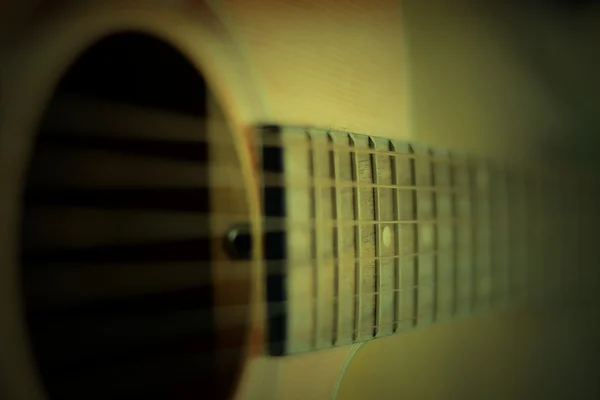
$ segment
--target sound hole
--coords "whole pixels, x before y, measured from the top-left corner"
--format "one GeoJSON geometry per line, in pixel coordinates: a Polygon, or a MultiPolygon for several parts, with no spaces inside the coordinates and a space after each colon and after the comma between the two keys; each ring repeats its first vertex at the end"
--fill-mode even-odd
{"type": "MultiPolygon", "coordinates": [[[[211,266],[211,208],[208,167],[209,149],[206,139],[207,119],[207,90],[201,75],[176,51],[161,41],[134,32],[106,37],[83,54],[60,81],[39,130],[27,178],[22,221],[22,280],[28,327],[39,371],[50,399],[117,399],[150,398],[181,399],[226,397],[236,371],[222,372],[223,353],[217,344],[211,266]]],[[[241,358],[242,348],[225,353],[234,360],[241,358]]]]}

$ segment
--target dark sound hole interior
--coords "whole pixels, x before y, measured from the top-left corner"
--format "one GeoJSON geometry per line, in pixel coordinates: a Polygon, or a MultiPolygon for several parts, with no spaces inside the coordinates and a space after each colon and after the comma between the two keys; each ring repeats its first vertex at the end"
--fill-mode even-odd
{"type": "Polygon", "coordinates": [[[22,224],[22,279],[27,321],[38,370],[50,400],[163,398],[168,399],[217,398],[224,394],[215,382],[223,382],[215,376],[215,341],[206,218],[209,211],[206,144],[201,140],[206,121],[206,89],[202,77],[177,51],[162,42],[141,34],[129,33],[107,37],[84,53],[62,78],[39,129],[27,177],[22,224]],[[186,138],[177,130],[184,125],[189,132],[190,121],[197,126],[197,138],[186,138]]]}

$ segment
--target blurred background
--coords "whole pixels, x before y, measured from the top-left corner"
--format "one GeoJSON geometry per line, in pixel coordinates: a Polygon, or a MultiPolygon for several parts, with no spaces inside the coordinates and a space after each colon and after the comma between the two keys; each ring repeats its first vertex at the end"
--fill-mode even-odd
{"type": "MultiPolygon", "coordinates": [[[[466,0],[448,1],[405,1],[403,7],[409,46],[412,85],[413,137],[424,142],[499,154],[517,153],[519,157],[536,157],[589,171],[597,177],[600,116],[600,5],[598,1],[529,1],[483,2],[466,0]]],[[[568,399],[597,398],[599,393],[599,344],[597,292],[591,288],[589,302],[571,304],[568,294],[561,302],[545,309],[522,309],[480,317],[374,342],[382,351],[394,351],[385,364],[366,353],[358,353],[347,376],[354,371],[382,384],[368,387],[357,380],[346,380],[340,393],[342,399],[388,398],[392,390],[397,390],[398,398],[568,399]]],[[[597,247],[597,232],[582,233],[590,237],[589,246],[597,247]]],[[[596,256],[594,251],[587,254],[591,268],[597,268],[596,256]]]]}

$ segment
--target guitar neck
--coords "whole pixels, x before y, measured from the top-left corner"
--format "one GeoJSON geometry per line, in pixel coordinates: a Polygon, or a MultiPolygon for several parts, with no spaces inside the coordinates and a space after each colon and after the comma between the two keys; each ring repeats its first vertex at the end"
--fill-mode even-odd
{"type": "Polygon", "coordinates": [[[566,282],[562,267],[568,264],[560,246],[551,245],[573,220],[564,210],[569,209],[567,191],[544,177],[511,168],[504,164],[462,154],[362,135],[311,129],[268,127],[263,131],[263,162],[265,254],[271,354],[279,355],[324,349],[368,340],[522,301],[551,292],[566,282]]]}

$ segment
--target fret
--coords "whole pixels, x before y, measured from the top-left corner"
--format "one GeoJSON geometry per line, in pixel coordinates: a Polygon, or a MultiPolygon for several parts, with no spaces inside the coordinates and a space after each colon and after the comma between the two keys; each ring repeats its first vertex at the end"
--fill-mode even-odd
{"type": "Polygon", "coordinates": [[[491,279],[492,255],[491,251],[492,243],[490,200],[491,198],[489,165],[483,161],[478,160],[474,163],[472,172],[474,183],[474,195],[473,204],[475,220],[475,232],[474,234],[475,242],[476,283],[475,288],[475,309],[487,309],[491,304],[491,279]]]}
{"type": "Polygon", "coordinates": [[[527,256],[529,238],[528,233],[529,219],[527,205],[527,183],[524,177],[512,172],[510,179],[511,189],[509,193],[511,206],[510,208],[511,246],[513,256],[511,260],[510,270],[511,284],[511,296],[518,300],[523,300],[528,293],[528,268],[529,268],[527,256]]]}
{"type": "Polygon", "coordinates": [[[588,224],[595,219],[592,217],[590,205],[594,205],[594,197],[587,188],[584,196],[573,194],[576,210],[575,217],[570,227],[574,233],[572,239],[573,243],[572,250],[575,256],[572,262],[572,271],[570,274],[572,277],[571,292],[576,298],[586,291],[584,284],[585,276],[583,272],[589,268],[590,258],[591,252],[595,251],[594,248],[595,244],[590,242],[590,237],[594,237],[593,230],[589,230],[588,224]]]}
{"type": "Polygon", "coordinates": [[[504,305],[508,298],[529,301],[540,287],[555,296],[563,296],[583,281],[593,244],[585,229],[594,230],[588,214],[595,206],[592,199],[575,190],[570,181],[560,182],[558,177],[535,180],[525,173],[515,173],[503,165],[489,163],[444,150],[434,150],[380,138],[303,128],[287,129],[278,136],[284,149],[276,167],[265,160],[276,152],[263,147],[263,172],[274,180],[275,186],[265,185],[263,193],[266,232],[265,264],[267,291],[279,290],[278,294],[267,293],[270,337],[280,337],[284,347],[271,343],[270,351],[274,354],[298,353],[363,341],[483,309],[490,305],[504,305]],[[286,306],[281,318],[277,319],[272,303],[286,306]],[[303,137],[308,146],[293,146],[303,137]]]}
{"type": "Polygon", "coordinates": [[[565,247],[565,243],[560,239],[562,236],[562,230],[561,230],[565,215],[568,211],[563,208],[565,194],[560,183],[553,189],[554,195],[550,213],[552,220],[552,228],[550,234],[550,239],[553,252],[551,272],[552,278],[554,285],[554,290],[557,296],[562,296],[562,290],[563,282],[561,274],[562,264],[561,260],[563,251],[565,247]]]}
{"type": "MultiPolygon", "coordinates": [[[[318,304],[319,306],[319,268],[318,239],[317,241],[319,227],[317,218],[318,188],[313,185],[311,199],[310,216],[314,223],[311,227],[311,248],[310,257],[313,270],[313,293],[312,312],[313,320],[311,321],[314,328],[313,335],[311,339],[313,348],[317,348],[317,337],[320,330],[318,304]]],[[[308,149],[308,153],[309,177],[311,182],[315,182],[316,178],[315,171],[316,173],[315,147],[309,131],[306,131],[306,138],[310,145],[308,149]]]]}
{"type": "Polygon", "coordinates": [[[545,201],[543,202],[544,218],[544,235],[545,245],[547,249],[547,254],[545,258],[545,271],[544,273],[547,284],[546,292],[551,296],[556,298],[558,290],[559,282],[557,273],[559,253],[561,244],[555,242],[554,237],[555,237],[559,218],[561,212],[558,199],[561,194],[559,190],[555,187],[549,185],[544,188],[545,201]]]}
{"type": "MultiPolygon", "coordinates": [[[[377,187],[374,192],[375,200],[375,221],[379,224],[375,227],[376,259],[376,288],[378,292],[376,304],[376,336],[388,335],[393,333],[395,314],[395,270],[396,260],[393,258],[395,254],[394,244],[396,240],[394,226],[388,223],[379,223],[385,221],[393,221],[395,217],[394,208],[394,196],[393,189],[377,187]]],[[[382,154],[373,155],[373,180],[375,184],[393,184],[392,157],[385,153],[389,148],[389,139],[371,138],[371,147],[382,154]]]]}
{"type": "MultiPolygon", "coordinates": [[[[446,249],[438,252],[436,260],[437,301],[436,308],[436,320],[443,320],[451,318],[454,314],[456,309],[456,277],[457,273],[456,258],[456,243],[455,232],[457,223],[468,223],[468,221],[455,222],[455,213],[454,194],[450,192],[440,192],[435,195],[435,214],[437,222],[436,228],[436,249],[446,249]]],[[[434,186],[453,187],[453,167],[449,152],[444,150],[431,150],[436,161],[433,165],[434,186]]]]}
{"type": "Polygon", "coordinates": [[[574,292],[580,296],[591,292],[593,293],[597,291],[596,287],[587,285],[596,283],[593,277],[590,279],[588,274],[592,271],[596,271],[595,265],[597,262],[597,238],[596,211],[598,203],[598,196],[595,188],[585,188],[584,196],[577,196],[579,209],[576,225],[578,235],[573,239],[578,243],[575,248],[579,258],[574,264],[576,266],[574,292]]]}
{"type": "MultiPolygon", "coordinates": [[[[565,232],[569,232],[568,227],[569,222],[568,221],[571,217],[572,211],[569,207],[569,191],[566,186],[566,185],[561,182],[559,187],[560,195],[557,199],[558,201],[557,207],[558,213],[558,218],[556,230],[556,234],[553,239],[563,236],[565,232]]],[[[567,251],[569,244],[569,239],[565,239],[560,247],[556,245],[558,254],[556,258],[557,268],[556,272],[558,283],[558,292],[562,295],[566,286],[567,278],[565,265],[571,261],[567,259],[567,251]]]]}
{"type": "MultiPolygon", "coordinates": [[[[373,333],[374,337],[378,336],[387,327],[381,317],[382,296],[384,295],[382,288],[382,248],[378,225],[375,228],[375,268],[374,279],[375,281],[374,288],[377,293],[375,295],[375,305],[374,309],[375,319],[375,327],[373,333]]],[[[378,186],[373,188],[373,194],[374,220],[377,222],[381,221],[380,187],[378,186]]],[[[371,164],[372,181],[375,186],[380,184],[378,175],[379,169],[379,162],[377,154],[370,154],[371,164]]],[[[369,136],[369,147],[375,150],[376,146],[373,138],[369,136]]]]}
{"type": "MultiPolygon", "coordinates": [[[[356,236],[358,257],[356,269],[356,310],[355,314],[356,324],[355,341],[366,340],[373,337],[373,328],[375,324],[376,289],[375,284],[376,267],[375,258],[375,225],[364,225],[358,224],[355,232],[356,236]]],[[[371,154],[367,152],[353,152],[353,160],[354,176],[356,184],[355,192],[356,200],[355,208],[356,212],[355,216],[357,220],[373,220],[375,216],[374,192],[372,187],[362,187],[362,184],[373,184],[373,163],[371,154]]],[[[370,148],[370,141],[367,136],[357,135],[351,135],[351,139],[355,149],[362,150],[370,148]]]]}
{"type": "MultiPolygon", "coordinates": [[[[437,293],[435,280],[436,274],[436,225],[424,221],[435,220],[435,193],[428,191],[419,191],[418,186],[433,186],[432,177],[433,173],[431,157],[417,157],[414,162],[416,197],[417,219],[422,222],[418,224],[417,242],[419,255],[417,260],[418,266],[418,318],[417,325],[425,325],[431,323],[435,320],[436,292],[437,293]]],[[[412,146],[416,155],[429,155],[428,148],[412,146]]]]}
{"type": "Polygon", "coordinates": [[[501,166],[505,194],[504,199],[506,204],[502,205],[504,209],[506,220],[505,224],[506,228],[505,234],[506,239],[505,250],[506,254],[505,275],[504,299],[505,303],[509,304],[516,300],[517,290],[517,279],[519,259],[517,238],[519,234],[520,223],[519,218],[519,208],[516,202],[520,200],[519,195],[519,189],[513,171],[505,168],[501,166]]]}
{"type": "MultiPolygon", "coordinates": [[[[405,256],[396,258],[395,265],[395,286],[398,290],[396,294],[396,310],[394,332],[408,329],[416,324],[418,283],[417,264],[418,257],[405,256]]],[[[416,220],[416,191],[404,189],[393,189],[395,209],[394,213],[396,221],[403,221],[416,220]]],[[[403,225],[399,223],[394,225],[396,255],[418,253],[417,242],[417,225],[403,225]]],[[[392,160],[393,168],[393,182],[399,186],[411,186],[415,185],[414,159],[396,155],[392,160]]],[[[413,150],[408,144],[391,140],[391,151],[399,153],[408,153],[413,150]]]]}
{"type": "Polygon", "coordinates": [[[453,169],[453,177],[454,185],[458,186],[469,187],[469,191],[460,191],[455,193],[454,198],[454,202],[455,216],[460,222],[455,225],[456,261],[456,307],[455,311],[459,316],[471,312],[474,306],[475,283],[476,271],[474,267],[473,257],[475,248],[473,231],[475,220],[472,215],[473,211],[472,199],[473,195],[472,191],[469,167],[467,163],[468,158],[463,155],[453,155],[452,158],[457,162],[453,169]]]}
{"type": "MultiPolygon", "coordinates": [[[[314,315],[314,262],[310,256],[312,252],[312,228],[308,226],[300,227],[296,226],[295,221],[305,219],[310,219],[313,198],[312,190],[304,189],[288,189],[286,195],[286,205],[287,255],[288,265],[286,282],[288,305],[290,311],[287,315],[287,331],[294,334],[287,337],[286,349],[288,353],[302,352],[312,350],[315,336],[314,315]],[[302,268],[297,266],[305,263],[309,260],[312,268],[302,268]]],[[[310,146],[304,146],[284,153],[284,170],[294,170],[298,174],[302,174],[300,178],[307,182],[311,181],[310,146]]],[[[300,137],[308,142],[305,131],[300,129],[289,129],[281,136],[283,146],[288,146],[300,137]]],[[[291,187],[293,183],[287,175],[286,184],[291,187]]]]}
{"type": "Polygon", "coordinates": [[[584,202],[584,208],[585,212],[582,219],[582,224],[580,227],[580,247],[583,251],[584,262],[578,267],[580,278],[578,284],[582,286],[579,293],[585,297],[589,293],[595,293],[598,289],[597,284],[599,283],[598,279],[596,266],[598,261],[597,229],[597,209],[599,202],[597,184],[592,184],[595,186],[585,189],[587,196],[579,198],[584,202]]]}
{"type": "Polygon", "coordinates": [[[570,256],[571,249],[569,246],[569,239],[564,239],[566,231],[572,236],[576,232],[569,232],[568,226],[574,212],[570,207],[570,194],[569,185],[565,182],[559,182],[558,189],[557,203],[554,216],[557,217],[557,221],[552,240],[556,241],[555,247],[557,251],[555,262],[556,264],[556,269],[557,291],[560,296],[564,295],[567,281],[567,270],[566,266],[572,263],[570,256]]]}
{"type": "Polygon", "coordinates": [[[513,255],[510,248],[509,203],[509,197],[508,192],[512,189],[507,184],[507,172],[503,165],[494,164],[491,169],[491,224],[493,228],[491,253],[492,255],[492,275],[491,279],[492,287],[492,306],[498,306],[505,305],[508,301],[509,296],[510,272],[510,262],[513,255]]]}
{"type": "MultiPolygon", "coordinates": [[[[401,318],[401,312],[402,304],[400,291],[401,285],[401,279],[400,258],[396,258],[394,261],[394,297],[393,322],[392,332],[398,332],[398,322],[401,318]]],[[[399,163],[396,157],[391,156],[390,159],[390,167],[392,175],[391,177],[393,186],[399,186],[398,177],[399,173],[398,168],[399,163]]],[[[399,221],[400,217],[399,190],[392,190],[393,214],[393,220],[399,221]]],[[[395,254],[400,254],[400,224],[395,224],[393,227],[394,237],[392,245],[395,254]]],[[[394,153],[395,149],[393,141],[389,140],[389,151],[394,153]]]]}
{"type": "Polygon", "coordinates": [[[334,139],[330,131],[327,134],[327,142],[331,149],[329,150],[328,159],[330,167],[331,178],[334,182],[334,186],[331,188],[331,192],[332,205],[331,210],[335,223],[333,227],[333,231],[332,242],[334,258],[333,263],[333,274],[334,278],[333,289],[334,295],[332,313],[333,311],[332,332],[332,345],[338,345],[338,336],[341,328],[340,309],[340,304],[339,297],[341,293],[341,281],[340,277],[341,271],[341,250],[343,246],[342,238],[339,226],[339,221],[342,215],[340,196],[340,191],[337,184],[340,180],[339,173],[339,158],[336,150],[333,149],[334,139]]]}
{"type": "Polygon", "coordinates": [[[572,293],[576,283],[575,279],[577,266],[584,263],[584,259],[580,258],[584,249],[579,248],[579,244],[581,240],[580,236],[581,232],[578,228],[579,215],[582,205],[572,188],[569,188],[566,203],[564,207],[569,210],[569,215],[563,227],[563,232],[568,232],[568,234],[563,234],[565,241],[565,248],[569,250],[563,253],[563,275],[565,290],[568,294],[572,293]]]}
{"type": "Polygon", "coordinates": [[[532,207],[535,199],[534,190],[534,180],[530,175],[525,175],[522,180],[523,195],[524,199],[523,204],[523,212],[525,215],[523,234],[525,238],[523,246],[524,282],[524,290],[526,293],[525,300],[529,301],[535,280],[534,271],[534,266],[536,262],[535,257],[535,239],[533,235],[534,233],[536,221],[534,215],[535,211],[532,207]]]}
{"type": "Polygon", "coordinates": [[[312,129],[286,129],[271,132],[283,147],[262,147],[262,178],[270,178],[263,190],[266,290],[271,355],[293,354],[363,341],[483,309],[491,305],[504,305],[508,297],[528,301],[543,291],[554,296],[564,296],[568,290],[590,282],[593,272],[587,268],[595,249],[587,230],[594,230],[592,217],[595,199],[575,190],[570,181],[558,182],[561,178],[553,177],[535,180],[523,171],[516,174],[503,165],[489,163],[460,154],[366,136],[312,129]],[[307,146],[297,146],[301,138],[307,146]]]}
{"type": "Polygon", "coordinates": [[[560,239],[562,236],[562,226],[568,211],[563,208],[565,199],[565,194],[562,183],[558,183],[554,189],[556,194],[554,196],[551,214],[553,222],[550,237],[552,244],[553,253],[552,262],[552,273],[554,284],[554,289],[557,296],[562,296],[563,283],[562,270],[562,260],[565,247],[564,241],[560,239]]]}
{"type": "MultiPolygon", "coordinates": [[[[356,282],[355,275],[356,263],[355,259],[358,255],[355,233],[356,226],[350,225],[338,225],[337,234],[337,253],[338,257],[337,286],[337,309],[336,342],[338,346],[352,343],[354,339],[355,325],[355,298],[356,282]]],[[[335,165],[334,172],[336,181],[353,180],[352,154],[349,150],[350,138],[348,134],[337,132],[330,132],[330,139],[335,146],[342,149],[335,151],[335,165]]],[[[336,209],[337,221],[355,221],[355,206],[357,201],[353,187],[336,186],[336,209]]]]}
{"type": "Polygon", "coordinates": [[[542,189],[541,212],[542,210],[541,230],[544,249],[542,267],[543,265],[542,278],[544,283],[543,288],[543,292],[545,296],[555,297],[556,288],[555,272],[556,258],[556,244],[552,238],[554,235],[554,227],[556,223],[557,217],[556,211],[561,212],[556,207],[556,197],[559,193],[549,185],[550,181],[545,181],[542,189]]]}
{"type": "Polygon", "coordinates": [[[566,235],[561,233],[562,237],[567,236],[566,244],[562,255],[563,277],[565,284],[565,288],[571,290],[574,286],[574,271],[578,263],[584,263],[579,257],[585,249],[578,249],[581,241],[580,236],[581,233],[578,227],[578,215],[581,210],[581,205],[573,187],[569,185],[566,189],[567,197],[564,207],[570,211],[563,227],[563,232],[570,232],[566,235]]]}
{"type": "Polygon", "coordinates": [[[568,230],[573,233],[570,238],[571,247],[574,257],[571,262],[572,270],[569,274],[571,277],[571,289],[576,293],[581,293],[582,288],[581,286],[583,277],[581,270],[588,267],[590,251],[595,244],[589,243],[589,238],[594,236],[586,226],[593,219],[589,205],[593,204],[593,197],[588,188],[583,196],[572,193],[572,198],[573,208],[575,212],[571,223],[568,230]]]}
{"type": "MultiPolygon", "coordinates": [[[[261,193],[262,212],[266,218],[277,218],[276,228],[283,232],[276,235],[264,235],[262,246],[264,261],[265,291],[265,299],[267,303],[265,315],[268,320],[268,335],[269,339],[268,350],[271,355],[280,356],[292,351],[287,344],[287,339],[289,335],[287,313],[282,313],[275,305],[287,301],[287,294],[286,279],[284,274],[268,274],[272,264],[279,263],[287,258],[286,245],[287,240],[285,220],[286,213],[285,204],[286,197],[284,188],[285,180],[283,175],[284,169],[284,153],[283,148],[265,146],[263,142],[272,140],[282,144],[281,128],[268,126],[270,127],[262,127],[256,133],[259,140],[257,144],[258,150],[256,154],[260,154],[260,167],[263,172],[261,182],[264,189],[261,193]],[[277,172],[282,187],[268,188],[264,183],[264,174],[277,172]]],[[[287,274],[287,266],[284,262],[284,269],[287,274]]],[[[263,229],[266,229],[266,223],[263,222],[263,229]]]]}
{"type": "Polygon", "coordinates": [[[546,248],[547,243],[544,237],[546,233],[544,229],[546,215],[544,210],[545,196],[543,181],[539,180],[534,183],[532,197],[532,205],[531,209],[535,220],[533,236],[534,240],[534,250],[535,254],[534,263],[533,280],[531,291],[538,300],[546,291],[546,278],[545,274],[546,248]]]}
{"type": "Polygon", "coordinates": [[[584,294],[590,291],[590,284],[595,284],[591,286],[592,291],[597,290],[594,279],[588,279],[589,272],[596,271],[595,266],[597,262],[597,218],[596,214],[598,205],[600,201],[597,190],[597,188],[590,188],[586,190],[587,196],[580,198],[584,203],[584,207],[585,213],[583,214],[582,223],[580,234],[580,246],[583,250],[583,254],[585,258],[585,263],[578,268],[580,273],[581,278],[578,284],[582,286],[580,293],[584,294]]]}
{"type": "MultiPolygon", "coordinates": [[[[334,198],[335,192],[330,186],[317,184],[314,188],[313,195],[313,206],[314,225],[313,246],[315,254],[315,264],[314,285],[315,289],[314,316],[315,335],[314,346],[318,349],[330,347],[334,333],[334,312],[336,295],[334,289],[336,287],[335,276],[336,265],[334,251],[335,226],[328,226],[322,221],[334,220],[336,216],[334,208],[335,204],[334,198]]],[[[312,176],[317,179],[335,177],[330,160],[331,156],[328,148],[329,136],[318,133],[308,132],[312,144],[311,148],[312,176]]]]}
{"type": "MultiPolygon", "coordinates": [[[[362,313],[362,309],[360,304],[362,289],[362,242],[361,238],[362,234],[361,225],[357,224],[354,228],[354,233],[357,259],[354,271],[355,277],[354,306],[354,319],[352,341],[358,341],[361,333],[362,313]]],[[[359,186],[359,179],[360,173],[356,150],[350,154],[352,166],[352,179],[355,186],[353,187],[354,209],[354,219],[358,221],[362,220],[361,215],[361,200],[359,186]]],[[[350,140],[351,147],[355,148],[356,144],[351,135],[350,140]]]]}

